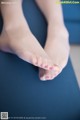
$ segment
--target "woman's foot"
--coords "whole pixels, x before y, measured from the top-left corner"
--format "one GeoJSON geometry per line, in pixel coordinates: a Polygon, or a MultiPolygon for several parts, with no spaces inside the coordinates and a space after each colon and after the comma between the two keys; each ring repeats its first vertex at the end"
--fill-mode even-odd
{"type": "Polygon", "coordinates": [[[48,32],[46,44],[44,49],[45,49],[46,52],[49,56],[53,62],[54,68],[54,70],[49,70],[39,69],[39,73],[40,79],[44,81],[46,80],[50,80],[54,78],[61,73],[61,72],[66,65],[68,61],[69,55],[69,49],[70,51],[69,42],[69,36],[67,31],[64,25],[60,25],[56,24],[54,25],[52,24],[54,23],[48,25],[48,32]]]}
{"type": "Polygon", "coordinates": [[[33,64],[34,65],[48,70],[53,68],[51,67],[53,66],[51,61],[40,45],[36,39],[28,29],[27,31],[27,27],[25,24],[25,27],[22,23],[22,25],[20,24],[17,28],[14,23],[13,23],[11,28],[9,29],[3,28],[2,35],[1,33],[0,45],[0,49],[6,52],[9,52],[15,54],[20,58],[28,62],[33,64]]]}
{"type": "Polygon", "coordinates": [[[3,5],[2,8],[2,12],[4,23],[3,31],[2,32],[0,42],[0,49],[6,52],[9,52],[17,55],[17,56],[25,61],[26,61],[32,64],[41,68],[43,68],[47,70],[53,69],[53,65],[52,62],[48,56],[40,45],[36,38],[35,38],[31,32],[27,23],[23,15],[22,10],[20,7],[20,5],[16,5],[19,3],[15,3],[17,4],[13,6],[14,5],[9,6],[11,5],[3,5]],[[16,13],[15,11],[16,9],[16,13]]]}

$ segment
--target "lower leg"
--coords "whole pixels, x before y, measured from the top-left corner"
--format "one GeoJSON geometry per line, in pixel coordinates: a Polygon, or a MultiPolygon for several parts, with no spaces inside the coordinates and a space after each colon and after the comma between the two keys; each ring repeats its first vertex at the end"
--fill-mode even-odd
{"type": "MultiPolygon", "coordinates": [[[[51,79],[52,79],[58,75],[66,65],[68,60],[69,54],[69,48],[68,33],[66,27],[65,28],[63,17],[61,5],[56,3],[56,0],[36,0],[37,3],[41,10],[45,16],[47,20],[48,23],[47,38],[45,46],[44,50],[45,48],[45,50],[52,60],[54,65],[54,71],[47,71],[43,69],[40,69],[40,77],[42,80],[51,79]]],[[[61,1],[59,0],[58,0],[59,2],[61,1]]]]}
{"type": "MultiPolygon", "coordinates": [[[[37,3],[41,10],[45,16],[47,20],[48,23],[52,22],[56,23],[60,23],[61,24],[62,23],[63,25],[63,18],[61,5],[57,4],[56,1],[56,0],[36,0],[37,3]]],[[[59,1],[61,0],[58,0],[59,1]]]]}
{"type": "Polygon", "coordinates": [[[6,27],[10,27],[10,23],[12,26],[12,22],[18,23],[15,25],[15,26],[19,24],[20,24],[21,21],[23,17],[22,8],[22,0],[14,0],[14,3],[13,0],[1,0],[2,4],[1,5],[1,11],[4,23],[5,28],[6,27]],[[16,19],[15,20],[15,18],[16,18],[16,19]],[[18,18],[19,18],[19,19],[18,20],[18,18]]]}

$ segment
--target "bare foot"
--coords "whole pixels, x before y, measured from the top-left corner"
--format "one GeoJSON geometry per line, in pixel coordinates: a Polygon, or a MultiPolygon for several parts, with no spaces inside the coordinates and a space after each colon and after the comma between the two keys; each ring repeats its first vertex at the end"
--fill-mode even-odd
{"type": "Polygon", "coordinates": [[[69,56],[69,49],[70,51],[69,42],[69,36],[67,31],[64,25],[58,26],[60,25],[54,25],[53,27],[51,23],[48,27],[48,34],[46,43],[45,48],[44,48],[46,52],[49,56],[53,62],[54,68],[54,70],[48,70],[40,69],[39,72],[40,79],[44,81],[47,80],[51,80],[61,73],[61,72],[63,69],[67,64],[69,56]]]}
{"type": "Polygon", "coordinates": [[[0,44],[0,49],[3,51],[12,53],[17,55],[17,56],[25,61],[26,61],[32,64],[41,68],[43,68],[47,70],[53,69],[53,65],[52,62],[48,56],[40,45],[36,38],[34,36],[31,32],[26,21],[25,20],[24,16],[22,14],[22,18],[18,19],[20,18],[19,17],[18,15],[17,21],[16,23],[13,21],[8,21],[10,22],[5,24],[7,25],[4,25],[3,30],[1,35],[0,44]],[[20,20],[21,19],[21,22],[20,20]],[[19,19],[19,22],[18,21],[19,19]]]}

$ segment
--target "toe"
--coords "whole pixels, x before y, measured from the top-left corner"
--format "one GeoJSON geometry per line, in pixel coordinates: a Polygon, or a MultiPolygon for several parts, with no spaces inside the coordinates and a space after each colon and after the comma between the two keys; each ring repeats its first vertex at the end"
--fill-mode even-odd
{"type": "Polygon", "coordinates": [[[54,71],[59,71],[60,69],[59,65],[54,64],[53,67],[54,65],[54,71]]]}
{"type": "Polygon", "coordinates": [[[47,62],[47,59],[44,59],[41,65],[44,69],[48,70],[48,66],[49,66],[47,62]]]}
{"type": "Polygon", "coordinates": [[[45,81],[46,81],[45,74],[46,70],[45,70],[41,68],[39,70],[39,76],[40,80],[45,81]]]}
{"type": "Polygon", "coordinates": [[[46,80],[45,76],[41,77],[40,78],[41,81],[46,81],[46,80]]]}
{"type": "Polygon", "coordinates": [[[40,69],[39,72],[39,76],[42,81],[51,80],[53,79],[53,71],[52,70],[48,71],[49,70],[40,69]]]}
{"type": "Polygon", "coordinates": [[[40,69],[39,73],[40,79],[44,81],[49,80],[51,80],[55,78],[60,72],[60,70],[58,66],[56,65],[54,65],[54,70],[48,70],[40,69]]]}
{"type": "Polygon", "coordinates": [[[43,63],[43,59],[41,57],[37,57],[37,64],[40,68],[44,68],[43,63]]]}
{"type": "Polygon", "coordinates": [[[63,70],[60,70],[60,67],[58,65],[54,64],[53,66],[54,70],[48,70],[40,69],[39,72],[39,76],[42,81],[51,80],[58,76],[61,72],[63,70]]]}
{"type": "Polygon", "coordinates": [[[39,78],[43,81],[52,80],[54,78],[50,75],[44,75],[44,76],[39,78]]]}
{"type": "Polygon", "coordinates": [[[45,70],[41,68],[39,70],[39,77],[42,78],[44,76],[45,72],[45,70]]]}
{"type": "Polygon", "coordinates": [[[53,65],[52,65],[50,60],[44,59],[40,57],[38,57],[38,63],[37,63],[39,67],[44,69],[47,70],[52,70],[53,69],[53,65]]]}
{"type": "Polygon", "coordinates": [[[44,60],[45,64],[45,69],[50,70],[54,70],[54,67],[51,60],[46,60],[48,59],[44,60]]]}
{"type": "Polygon", "coordinates": [[[36,56],[32,56],[31,63],[36,66],[37,66],[37,60],[36,56]]]}

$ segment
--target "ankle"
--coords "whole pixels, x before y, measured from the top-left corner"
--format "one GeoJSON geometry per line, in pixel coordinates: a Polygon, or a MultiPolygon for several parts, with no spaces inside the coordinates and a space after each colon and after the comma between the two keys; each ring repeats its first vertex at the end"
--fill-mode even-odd
{"type": "Polygon", "coordinates": [[[55,21],[51,22],[48,24],[48,33],[50,33],[52,29],[53,32],[54,30],[54,36],[56,36],[60,35],[64,37],[69,38],[69,33],[64,23],[65,22],[53,22],[55,21]]]}

